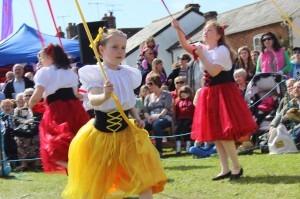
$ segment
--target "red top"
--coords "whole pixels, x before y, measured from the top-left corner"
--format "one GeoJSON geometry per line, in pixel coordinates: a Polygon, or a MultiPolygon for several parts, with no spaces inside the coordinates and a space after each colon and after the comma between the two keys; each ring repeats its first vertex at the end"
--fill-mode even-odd
{"type": "Polygon", "coordinates": [[[193,118],[195,106],[193,105],[193,101],[189,99],[178,99],[175,101],[176,111],[176,119],[180,119],[193,118]]]}

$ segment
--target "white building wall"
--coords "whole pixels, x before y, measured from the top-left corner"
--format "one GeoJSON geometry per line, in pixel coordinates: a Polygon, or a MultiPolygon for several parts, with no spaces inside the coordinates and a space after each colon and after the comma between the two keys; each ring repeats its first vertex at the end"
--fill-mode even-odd
{"type": "Polygon", "coordinates": [[[299,36],[300,32],[300,9],[297,9],[299,10],[292,15],[293,20],[292,23],[294,24],[298,31],[297,32],[292,28],[291,27],[292,33],[292,43],[293,47],[300,47],[300,34],[299,36]]]}

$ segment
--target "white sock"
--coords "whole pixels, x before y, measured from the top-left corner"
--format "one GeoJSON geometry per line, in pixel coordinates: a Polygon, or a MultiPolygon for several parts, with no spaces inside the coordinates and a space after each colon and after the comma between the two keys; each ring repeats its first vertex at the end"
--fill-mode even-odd
{"type": "Polygon", "coordinates": [[[189,152],[189,150],[191,146],[191,141],[186,141],[186,152],[189,152]]]}
{"type": "Polygon", "coordinates": [[[181,152],[181,141],[179,140],[177,141],[176,142],[176,152],[181,152]]]}

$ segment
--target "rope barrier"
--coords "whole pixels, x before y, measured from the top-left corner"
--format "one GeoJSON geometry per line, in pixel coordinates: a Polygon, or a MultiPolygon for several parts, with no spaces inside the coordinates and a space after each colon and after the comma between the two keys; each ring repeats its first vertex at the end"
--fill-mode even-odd
{"type": "Polygon", "coordinates": [[[188,135],[192,133],[186,133],[184,134],[175,135],[169,136],[148,136],[151,138],[168,138],[181,136],[188,135]]]}

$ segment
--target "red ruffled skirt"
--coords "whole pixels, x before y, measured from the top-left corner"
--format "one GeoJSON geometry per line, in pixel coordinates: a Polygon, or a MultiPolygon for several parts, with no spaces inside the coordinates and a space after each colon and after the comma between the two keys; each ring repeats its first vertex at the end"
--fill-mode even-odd
{"type": "Polygon", "coordinates": [[[84,125],[89,121],[89,117],[82,105],[80,101],[72,99],[73,100],[62,101],[64,100],[58,100],[51,103],[46,107],[44,114],[39,126],[40,138],[40,150],[43,167],[46,173],[51,173],[63,170],[65,170],[64,168],[55,164],[55,162],[60,161],[68,161],[68,151],[70,143],[80,128],[84,125]]]}
{"type": "Polygon", "coordinates": [[[257,128],[257,125],[249,109],[238,88],[235,83],[228,83],[220,84],[212,86],[204,87],[200,90],[195,110],[194,115],[191,138],[203,142],[208,142],[218,140],[236,140],[243,136],[249,135],[255,132],[257,128]]]}

